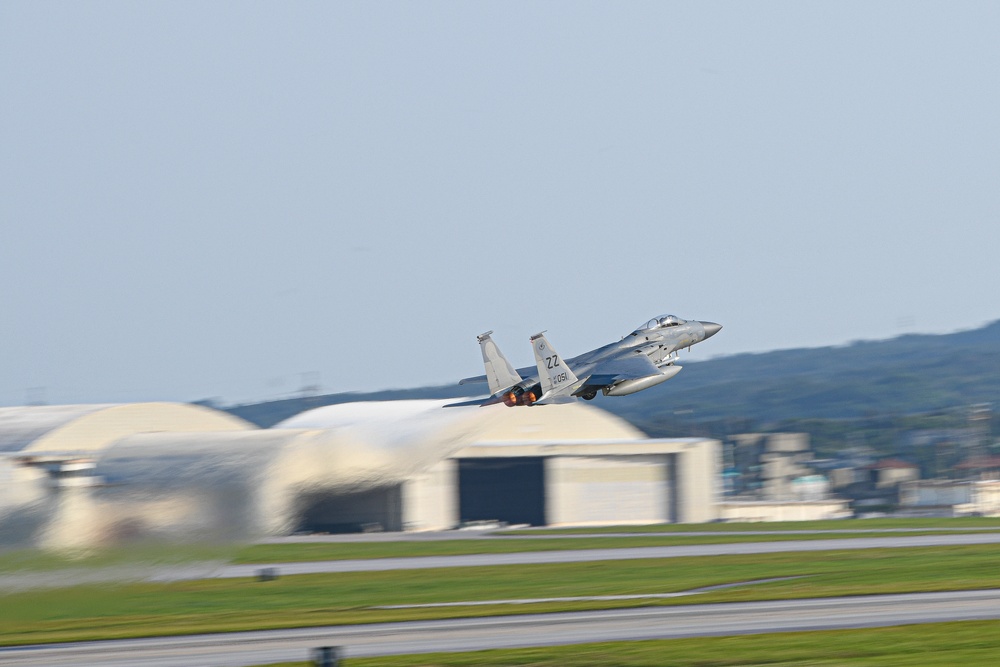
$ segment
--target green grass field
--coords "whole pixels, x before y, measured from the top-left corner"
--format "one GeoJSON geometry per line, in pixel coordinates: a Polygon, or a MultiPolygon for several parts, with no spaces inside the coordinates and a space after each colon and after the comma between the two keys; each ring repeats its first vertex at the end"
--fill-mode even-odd
{"type": "Polygon", "coordinates": [[[611,526],[558,529],[540,529],[504,531],[492,537],[424,542],[398,542],[322,543],[255,545],[242,549],[233,559],[237,563],[301,562],[305,561],[453,555],[582,549],[713,544],[765,541],[813,540],[897,536],[901,534],[890,532],[859,532],[907,529],[906,535],[941,534],[1000,530],[1000,518],[965,517],[957,518],[843,520],[792,522],[714,524],[659,524],[640,526],[611,526]],[[732,535],[686,535],[693,532],[748,533],[785,531],[789,534],[732,535]],[[543,539],[547,535],[594,535],[589,537],[543,539]],[[811,530],[857,531],[815,534],[796,532],[811,530]],[[523,536],[543,538],[530,540],[514,539],[504,541],[503,536],[523,536]],[[609,534],[634,533],[634,535],[613,537],[609,534]]]}
{"type": "MultiPolygon", "coordinates": [[[[233,559],[233,563],[248,564],[335,560],[506,553],[617,548],[719,544],[751,542],[768,542],[886,537],[901,537],[900,533],[791,533],[785,534],[769,534],[749,535],[737,534],[692,536],[682,533],[595,537],[520,539],[493,537],[451,540],[382,542],[344,542],[253,545],[240,550],[233,559]]],[[[952,531],[906,532],[903,536],[936,535],[947,534],[952,531]]]]}
{"type": "Polygon", "coordinates": [[[0,645],[143,636],[494,615],[762,599],[777,599],[1000,587],[1000,545],[979,545],[925,548],[908,548],[599,562],[291,576],[265,583],[252,580],[206,580],[156,584],[107,585],[31,591],[0,596],[0,645]],[[725,590],[671,600],[569,602],[453,608],[382,610],[371,608],[380,605],[526,598],[675,592],[715,584],[788,576],[803,578],[725,590]]]}
{"type": "Polygon", "coordinates": [[[479,539],[428,541],[304,543],[300,544],[222,545],[138,545],[126,549],[68,554],[48,553],[35,550],[0,552],[0,572],[45,571],[91,567],[127,567],[133,564],[163,564],[208,561],[246,564],[330,560],[453,555],[582,549],[731,543],[759,541],[815,540],[861,537],[887,537],[900,535],[892,532],[858,532],[865,530],[911,530],[905,535],[940,534],[1000,530],[1000,519],[984,518],[956,518],[952,519],[885,519],[731,524],[661,524],[645,526],[612,526],[585,528],[508,531],[479,539]],[[544,539],[545,535],[594,535],[569,539],[544,539]],[[706,536],[693,536],[686,533],[706,531],[735,534],[706,536]],[[819,534],[795,533],[804,530],[856,531],[819,534]],[[502,539],[508,535],[530,535],[541,539],[502,539]],[[759,531],[784,532],[789,534],[740,535],[759,531]],[[626,537],[613,537],[612,534],[635,533],[626,537]]]}
{"type": "Polygon", "coordinates": [[[238,544],[167,544],[157,543],[132,545],[128,547],[102,550],[56,551],[46,551],[35,549],[0,551],[0,574],[24,572],[45,572],[69,569],[74,570],[85,568],[128,568],[133,566],[154,564],[165,565],[212,562],[229,563],[244,549],[238,544]]]}
{"type": "MultiPolygon", "coordinates": [[[[461,653],[412,655],[375,658],[353,658],[343,661],[345,667],[660,667],[783,667],[942,667],[995,665],[1000,654],[1000,621],[969,621],[884,628],[628,642],[607,643],[461,653]]],[[[311,663],[297,662],[269,667],[303,667],[311,663]]]]}
{"type": "Polygon", "coordinates": [[[735,532],[818,530],[844,530],[848,531],[894,529],[924,529],[928,528],[956,530],[967,529],[1000,529],[1000,518],[986,517],[957,517],[953,518],[887,518],[776,522],[685,524],[658,524],[634,526],[612,526],[511,530],[504,533],[510,535],[633,533],[735,532]]]}

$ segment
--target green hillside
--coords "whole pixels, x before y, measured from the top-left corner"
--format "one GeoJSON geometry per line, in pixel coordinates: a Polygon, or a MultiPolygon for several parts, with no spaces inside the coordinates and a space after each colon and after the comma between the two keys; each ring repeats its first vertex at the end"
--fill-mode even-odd
{"type": "Polygon", "coordinates": [[[745,354],[688,364],[678,378],[619,402],[607,401],[601,406],[628,419],[643,421],[657,415],[689,414],[696,420],[747,418],[763,423],[806,418],[833,419],[853,419],[872,415],[928,412],[979,403],[1000,403],[1000,320],[977,330],[944,335],[908,335],[889,340],[857,342],[845,346],[786,350],[755,354],[745,354]]]}

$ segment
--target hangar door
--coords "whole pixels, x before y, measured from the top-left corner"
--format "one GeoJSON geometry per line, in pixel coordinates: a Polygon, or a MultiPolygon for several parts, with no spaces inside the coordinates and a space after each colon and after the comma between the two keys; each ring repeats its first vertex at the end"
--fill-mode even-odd
{"type": "Polygon", "coordinates": [[[341,492],[331,490],[306,493],[297,498],[295,531],[330,533],[334,534],[376,531],[402,531],[401,489],[399,485],[357,491],[341,492]]]}
{"type": "Polygon", "coordinates": [[[512,457],[508,458],[474,458],[458,460],[459,484],[459,516],[461,522],[488,520],[496,520],[514,524],[546,525],[545,488],[545,459],[540,457],[512,457]]]}

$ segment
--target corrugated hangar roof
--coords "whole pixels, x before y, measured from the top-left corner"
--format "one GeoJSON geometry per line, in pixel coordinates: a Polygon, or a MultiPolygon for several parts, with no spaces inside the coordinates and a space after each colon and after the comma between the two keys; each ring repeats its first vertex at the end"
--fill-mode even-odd
{"type": "Polygon", "coordinates": [[[0,408],[0,452],[11,453],[72,452],[91,451],[106,448],[123,436],[146,432],[228,431],[254,429],[252,424],[226,413],[195,405],[160,402],[148,403],[10,407],[0,408]]]}

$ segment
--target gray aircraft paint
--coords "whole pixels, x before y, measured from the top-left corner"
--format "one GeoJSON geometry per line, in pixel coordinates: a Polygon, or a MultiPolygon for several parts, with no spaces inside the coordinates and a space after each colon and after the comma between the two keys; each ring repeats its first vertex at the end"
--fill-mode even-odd
{"type": "Polygon", "coordinates": [[[545,338],[544,333],[539,333],[531,338],[532,345],[536,362],[536,366],[543,393],[539,400],[543,401],[557,395],[569,395],[579,384],[577,376],[563,360],[545,338]]]}
{"type": "Polygon", "coordinates": [[[492,330],[478,336],[486,371],[486,375],[491,394],[495,394],[519,383],[522,379],[502,354],[496,344],[491,338],[492,330]]]}
{"type": "Polygon", "coordinates": [[[487,375],[463,379],[460,384],[488,381],[492,397],[483,404],[494,403],[511,392],[519,396],[540,384],[541,396],[535,396],[527,404],[568,399],[573,396],[593,398],[598,391],[609,397],[632,394],[665,381],[676,375],[682,367],[676,364],[679,351],[706,340],[721,330],[722,326],[713,322],[681,319],[670,314],[652,319],[620,340],[567,360],[558,357],[543,334],[536,334],[531,340],[537,366],[514,370],[487,333],[480,337],[487,375]],[[560,365],[559,372],[547,366],[556,359],[560,365]],[[497,368],[506,369],[506,373],[498,374],[497,368]],[[506,387],[502,378],[510,382],[506,387]]]}

